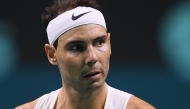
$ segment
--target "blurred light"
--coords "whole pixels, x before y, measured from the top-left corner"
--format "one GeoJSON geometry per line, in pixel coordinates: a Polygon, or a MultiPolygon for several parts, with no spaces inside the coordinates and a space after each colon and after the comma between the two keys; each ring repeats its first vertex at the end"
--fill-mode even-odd
{"type": "Polygon", "coordinates": [[[9,23],[10,22],[4,21],[0,21],[0,59],[1,57],[0,64],[0,81],[5,79],[15,72],[16,68],[19,63],[17,62],[19,61],[18,56],[18,48],[14,39],[16,35],[15,36],[15,31],[14,26],[9,23]]]}
{"type": "Polygon", "coordinates": [[[188,1],[184,1],[186,2],[181,2],[176,4],[168,11],[164,17],[163,22],[162,20],[160,30],[159,32],[160,36],[159,43],[163,59],[166,65],[178,76],[182,79],[186,81],[190,82],[190,2],[188,1]]]}

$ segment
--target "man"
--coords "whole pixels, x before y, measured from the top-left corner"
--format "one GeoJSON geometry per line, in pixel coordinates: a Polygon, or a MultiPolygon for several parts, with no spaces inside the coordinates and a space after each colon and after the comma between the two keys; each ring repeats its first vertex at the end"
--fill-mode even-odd
{"type": "Polygon", "coordinates": [[[47,14],[43,16],[43,21],[47,29],[49,44],[45,44],[45,49],[49,62],[53,65],[57,65],[60,71],[62,79],[62,88],[45,95],[33,101],[20,106],[15,109],[18,109],[59,109],[155,109],[154,107],[142,100],[130,94],[116,89],[111,87],[105,83],[109,68],[109,61],[111,53],[110,38],[110,33],[107,33],[107,30],[104,18],[102,14],[98,9],[97,3],[93,0],[58,0],[52,7],[47,9],[47,14]]]}

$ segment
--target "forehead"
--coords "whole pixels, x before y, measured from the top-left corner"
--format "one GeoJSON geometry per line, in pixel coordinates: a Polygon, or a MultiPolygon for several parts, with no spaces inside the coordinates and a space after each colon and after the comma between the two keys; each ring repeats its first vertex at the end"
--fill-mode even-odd
{"type": "Polygon", "coordinates": [[[82,25],[74,28],[61,35],[59,39],[61,41],[68,41],[74,39],[83,39],[94,38],[102,35],[106,35],[107,33],[105,29],[105,28],[100,25],[94,24],[85,24],[87,25],[82,25]]]}

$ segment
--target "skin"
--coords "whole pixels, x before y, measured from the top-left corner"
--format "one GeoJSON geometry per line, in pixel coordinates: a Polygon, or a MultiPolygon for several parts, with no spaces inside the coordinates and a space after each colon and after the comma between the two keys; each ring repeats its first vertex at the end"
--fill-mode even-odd
{"type": "MultiPolygon", "coordinates": [[[[107,76],[109,68],[109,63],[111,52],[110,37],[110,33],[107,33],[105,29],[102,26],[93,24],[86,24],[88,25],[83,25],[72,29],[61,35],[58,41],[58,46],[56,50],[53,46],[45,43],[45,49],[49,62],[53,65],[57,65],[59,69],[61,74],[63,87],[61,89],[54,107],[54,109],[58,109],[67,107],[67,109],[103,109],[105,102],[107,94],[107,89],[106,85],[105,80],[107,76]],[[96,76],[90,76],[90,74],[96,74],[96,76]]],[[[130,97],[130,98],[126,109],[155,109],[154,107],[142,100],[134,96],[130,97]]],[[[39,99],[35,99],[37,100],[25,104],[18,107],[15,109],[25,109],[34,108],[39,99]]]]}
{"type": "MultiPolygon", "coordinates": [[[[88,24],[90,25],[84,25],[77,28],[75,28],[67,32],[60,37],[58,41],[58,47],[54,54],[53,58],[49,58],[50,62],[55,65],[58,65],[62,78],[62,82],[64,86],[61,91],[61,92],[65,94],[61,97],[58,97],[58,105],[60,100],[66,102],[61,104],[63,105],[57,106],[60,107],[64,106],[73,109],[78,108],[76,109],[80,109],[79,106],[82,109],[91,109],[91,107],[97,106],[98,103],[103,104],[102,101],[104,101],[106,97],[106,92],[108,92],[104,90],[107,90],[105,83],[105,79],[106,79],[109,67],[109,60],[111,52],[110,43],[110,34],[106,32],[106,31],[102,26],[93,24],[88,24]],[[99,73],[99,78],[95,79],[91,79],[85,76],[91,73],[99,73]],[[91,102],[89,101],[93,101],[100,96],[100,101],[96,102],[91,102]],[[52,59],[57,60],[55,61],[51,61],[52,59]],[[90,103],[85,103],[88,102],[90,103]]],[[[45,45],[47,53],[51,48],[54,51],[49,45],[45,45]]],[[[103,108],[100,105],[99,109],[103,108]]]]}

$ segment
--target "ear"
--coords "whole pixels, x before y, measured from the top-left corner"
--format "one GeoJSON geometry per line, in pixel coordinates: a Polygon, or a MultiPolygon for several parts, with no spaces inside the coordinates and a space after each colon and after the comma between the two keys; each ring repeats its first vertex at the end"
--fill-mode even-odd
{"type": "Polygon", "coordinates": [[[111,33],[107,33],[108,39],[110,46],[110,56],[111,54],[111,44],[110,37],[111,33]]]}
{"type": "Polygon", "coordinates": [[[57,61],[56,54],[55,56],[56,51],[54,47],[48,44],[46,44],[44,45],[45,51],[46,52],[49,62],[53,65],[57,65],[57,61]]]}

